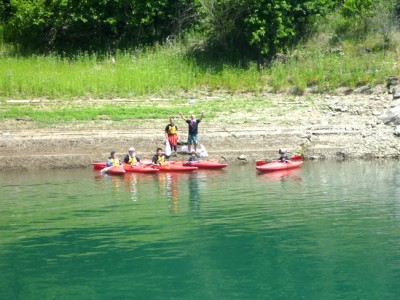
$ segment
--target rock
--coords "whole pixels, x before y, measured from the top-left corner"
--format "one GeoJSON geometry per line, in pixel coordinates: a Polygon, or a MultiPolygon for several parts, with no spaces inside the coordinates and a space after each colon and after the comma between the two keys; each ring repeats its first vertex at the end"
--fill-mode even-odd
{"type": "Polygon", "coordinates": [[[373,116],[377,116],[381,115],[381,113],[377,111],[373,111],[372,114],[373,116]]]}
{"type": "Polygon", "coordinates": [[[400,82],[398,77],[396,76],[391,76],[386,79],[386,85],[387,89],[389,89],[394,86],[398,85],[400,82]]]}
{"type": "Polygon", "coordinates": [[[247,157],[243,154],[242,154],[237,158],[242,161],[247,161],[247,157]]]}
{"type": "Polygon", "coordinates": [[[331,105],[330,104],[329,109],[333,111],[344,112],[348,110],[346,107],[337,106],[333,105],[331,105]]]}
{"type": "Polygon", "coordinates": [[[375,122],[371,120],[366,122],[366,126],[373,128],[376,127],[376,122],[375,122]]]}
{"type": "Polygon", "coordinates": [[[329,124],[328,120],[321,120],[321,126],[328,126],[329,124]]]}
{"type": "Polygon", "coordinates": [[[393,123],[397,125],[400,125],[400,105],[398,106],[392,107],[388,109],[384,115],[379,119],[385,124],[393,123]]]}
{"type": "Polygon", "coordinates": [[[396,126],[394,133],[396,136],[400,136],[400,126],[396,126]]]}
{"type": "Polygon", "coordinates": [[[396,88],[393,92],[393,99],[395,100],[396,99],[400,99],[400,91],[397,89],[396,88]]]}
{"type": "Polygon", "coordinates": [[[357,89],[356,88],[356,92],[360,93],[361,94],[366,94],[371,95],[373,93],[373,89],[371,87],[367,86],[362,86],[364,87],[361,87],[357,89]]]}

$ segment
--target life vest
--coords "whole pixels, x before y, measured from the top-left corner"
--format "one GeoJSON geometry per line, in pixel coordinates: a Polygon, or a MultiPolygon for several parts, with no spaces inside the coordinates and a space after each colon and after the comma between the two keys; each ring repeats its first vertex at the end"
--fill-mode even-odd
{"type": "Polygon", "coordinates": [[[168,134],[172,135],[177,134],[177,127],[174,125],[169,125],[168,130],[168,134]]]}
{"type": "Polygon", "coordinates": [[[128,163],[131,164],[137,164],[138,163],[136,157],[137,156],[129,156],[129,158],[128,163]]]}
{"type": "Polygon", "coordinates": [[[113,165],[111,166],[119,166],[120,164],[120,162],[118,158],[109,158],[109,162],[113,165]]]}
{"type": "Polygon", "coordinates": [[[161,155],[162,156],[157,156],[157,164],[159,164],[164,165],[165,163],[165,156],[161,155]]]}

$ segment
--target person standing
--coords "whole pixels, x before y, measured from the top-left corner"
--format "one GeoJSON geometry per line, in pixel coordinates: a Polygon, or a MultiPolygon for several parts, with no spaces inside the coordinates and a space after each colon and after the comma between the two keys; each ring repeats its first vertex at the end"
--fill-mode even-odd
{"type": "Polygon", "coordinates": [[[173,150],[176,157],[177,153],[177,143],[179,138],[177,132],[178,132],[178,128],[175,124],[174,122],[174,118],[171,117],[169,120],[170,122],[166,127],[165,129],[165,133],[171,147],[171,150],[173,150]]]}
{"type": "Polygon", "coordinates": [[[191,153],[191,146],[193,143],[194,147],[194,151],[197,151],[198,139],[198,124],[202,121],[204,114],[204,110],[203,112],[202,110],[200,119],[196,119],[196,117],[193,113],[190,118],[191,119],[187,119],[183,116],[182,112],[179,112],[179,114],[182,118],[188,125],[189,130],[188,135],[188,142],[187,140],[188,148],[188,152],[191,153]]]}

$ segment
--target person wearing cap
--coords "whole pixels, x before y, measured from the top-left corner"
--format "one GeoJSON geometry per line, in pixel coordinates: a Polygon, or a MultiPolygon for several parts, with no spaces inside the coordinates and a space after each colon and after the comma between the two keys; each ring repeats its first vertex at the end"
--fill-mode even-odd
{"type": "Polygon", "coordinates": [[[113,149],[113,151],[111,151],[110,156],[107,161],[107,167],[118,166],[120,166],[120,161],[118,157],[116,157],[116,153],[113,149]]]}
{"type": "Polygon", "coordinates": [[[188,162],[192,163],[196,162],[200,161],[199,160],[195,151],[193,151],[195,150],[191,151],[191,155],[189,159],[188,158],[188,162]]]}
{"type": "Polygon", "coordinates": [[[164,153],[163,153],[161,148],[157,148],[157,152],[153,157],[152,161],[154,165],[165,165],[165,161],[166,157],[164,153]]]}
{"type": "Polygon", "coordinates": [[[278,161],[283,162],[285,163],[290,161],[290,158],[285,154],[287,153],[286,149],[280,148],[278,152],[280,154],[280,158],[279,156],[278,161]]]}
{"type": "Polygon", "coordinates": [[[136,164],[140,163],[140,159],[135,153],[135,149],[134,147],[130,147],[128,150],[128,154],[124,157],[124,163],[132,165],[138,165],[136,164]]]}
{"type": "Polygon", "coordinates": [[[174,118],[171,117],[169,120],[171,122],[166,126],[165,131],[165,133],[172,150],[174,151],[174,155],[176,156],[177,152],[177,143],[179,138],[177,132],[178,132],[178,128],[175,124],[174,122],[174,118]]]}

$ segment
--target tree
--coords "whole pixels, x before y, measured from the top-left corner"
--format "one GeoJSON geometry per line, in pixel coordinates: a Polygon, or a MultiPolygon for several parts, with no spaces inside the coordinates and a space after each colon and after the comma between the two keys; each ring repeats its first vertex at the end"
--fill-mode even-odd
{"type": "Polygon", "coordinates": [[[383,47],[385,51],[389,47],[391,40],[391,36],[394,31],[398,25],[396,18],[396,14],[397,0],[375,0],[372,7],[373,11],[371,19],[372,19],[372,23],[376,30],[382,35],[383,39],[383,47]]]}
{"type": "Polygon", "coordinates": [[[246,53],[258,57],[272,57],[276,52],[284,51],[301,38],[310,17],[328,12],[337,2],[333,0],[225,0],[198,0],[201,4],[203,16],[202,20],[208,33],[210,40],[221,44],[223,49],[228,49],[237,48],[242,49],[242,53],[246,53]]]}
{"type": "MultiPolygon", "coordinates": [[[[189,4],[190,0],[11,0],[11,16],[7,26],[8,40],[19,43],[26,49],[67,51],[82,50],[103,50],[148,45],[163,40],[172,33],[173,28],[172,24],[180,7],[189,4]]],[[[188,25],[180,23],[180,29],[188,25]]]]}
{"type": "Polygon", "coordinates": [[[252,1],[251,10],[245,20],[246,24],[246,32],[249,38],[250,44],[256,46],[261,55],[266,56],[271,56],[278,52],[284,51],[289,47],[299,40],[304,32],[310,18],[316,15],[325,14],[336,2],[328,0],[298,0],[294,1],[280,0],[255,0],[252,1]]]}

